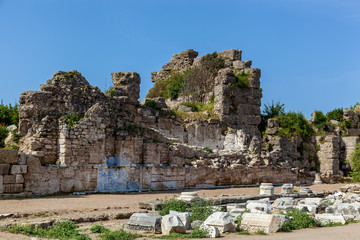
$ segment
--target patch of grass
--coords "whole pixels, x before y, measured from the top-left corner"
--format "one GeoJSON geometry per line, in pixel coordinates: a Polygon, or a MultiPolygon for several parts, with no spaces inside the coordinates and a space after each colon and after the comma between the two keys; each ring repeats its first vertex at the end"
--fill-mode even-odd
{"type": "Polygon", "coordinates": [[[236,232],[237,235],[251,235],[249,232],[245,231],[239,231],[241,232],[236,232]]]}
{"type": "Polygon", "coordinates": [[[74,222],[70,221],[61,221],[56,223],[48,228],[42,228],[38,226],[24,225],[13,225],[9,228],[4,228],[4,230],[17,234],[25,234],[23,235],[42,237],[48,238],[65,239],[69,239],[88,240],[90,239],[87,235],[83,235],[79,233],[78,227],[74,222]]]}
{"type": "Polygon", "coordinates": [[[234,74],[237,80],[235,84],[234,82],[231,86],[232,87],[237,87],[241,89],[246,89],[250,88],[250,85],[249,78],[253,77],[252,76],[251,74],[246,74],[245,71],[234,70],[234,74]]]}
{"type": "Polygon", "coordinates": [[[159,212],[159,213],[161,216],[165,216],[165,215],[169,214],[170,210],[181,212],[185,212],[187,210],[188,206],[188,204],[184,201],[173,198],[172,199],[166,200],[163,203],[159,212]]]}
{"type": "Polygon", "coordinates": [[[206,238],[208,233],[207,231],[202,229],[196,228],[189,234],[172,233],[168,235],[158,236],[153,235],[149,236],[152,238],[161,239],[193,239],[206,238]]]}
{"type": "Polygon", "coordinates": [[[189,103],[185,103],[184,105],[192,108],[192,112],[184,112],[177,110],[173,110],[173,112],[176,116],[180,116],[184,118],[199,119],[206,119],[213,118],[217,119],[218,117],[214,112],[214,101],[210,101],[209,103],[205,104],[199,102],[189,103]],[[209,112],[209,115],[205,115],[204,112],[207,112],[205,111],[209,112]]]}
{"type": "Polygon", "coordinates": [[[98,237],[102,240],[132,240],[134,239],[143,237],[143,236],[139,234],[135,234],[129,233],[127,232],[122,229],[115,231],[109,231],[102,234],[98,237]]]}
{"type": "Polygon", "coordinates": [[[329,222],[325,224],[320,225],[322,226],[320,227],[332,227],[339,226],[343,226],[343,224],[338,222],[334,223],[335,222],[329,222]]]}
{"type": "Polygon", "coordinates": [[[204,147],[203,150],[209,153],[213,153],[212,149],[209,147],[204,147]]]}
{"type": "Polygon", "coordinates": [[[4,149],[13,150],[18,150],[19,148],[19,146],[13,144],[9,146],[4,149]]]}
{"type": "Polygon", "coordinates": [[[190,213],[190,218],[191,222],[198,220],[203,221],[205,221],[214,211],[213,207],[214,205],[213,201],[209,200],[203,200],[197,201],[199,200],[195,200],[191,201],[191,206],[188,210],[190,213]]]}
{"type": "Polygon", "coordinates": [[[287,211],[284,215],[294,218],[293,219],[293,220],[286,221],[281,227],[281,231],[286,232],[298,229],[305,228],[316,227],[316,223],[314,218],[312,216],[305,212],[303,212],[298,209],[294,209],[287,211]]]}
{"type": "Polygon", "coordinates": [[[107,228],[106,228],[102,225],[96,224],[98,225],[95,225],[91,226],[90,231],[93,233],[105,233],[111,231],[107,228]]]}
{"type": "Polygon", "coordinates": [[[268,234],[263,231],[265,230],[260,230],[255,233],[257,235],[266,235],[268,234]]]}

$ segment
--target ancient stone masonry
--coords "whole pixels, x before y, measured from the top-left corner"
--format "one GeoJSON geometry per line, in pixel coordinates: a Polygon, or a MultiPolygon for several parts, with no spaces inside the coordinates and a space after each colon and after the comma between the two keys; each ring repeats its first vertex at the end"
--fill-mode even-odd
{"type": "MultiPolygon", "coordinates": [[[[207,111],[197,113],[181,111],[186,108],[183,104],[190,100],[192,96],[180,96],[176,99],[155,98],[143,100],[142,104],[138,103],[140,78],[137,73],[131,72],[112,73],[113,86],[106,94],[91,85],[78,71],[57,72],[41,87],[41,91],[26,91],[20,97],[20,114],[19,133],[21,137],[18,156],[9,163],[0,160],[0,188],[4,193],[15,192],[30,192],[34,194],[47,194],[63,192],[77,192],[88,191],[113,192],[200,187],[209,187],[227,185],[250,184],[264,182],[285,182],[306,181],[298,175],[300,165],[294,170],[294,163],[281,164],[283,158],[261,157],[261,136],[257,127],[261,120],[260,109],[261,101],[260,78],[260,69],[250,68],[252,61],[241,61],[241,50],[228,50],[215,55],[223,60],[223,65],[214,74],[208,90],[203,97],[203,104],[212,104],[211,114],[207,111]],[[245,79],[245,87],[238,82],[240,78],[245,79]]],[[[204,63],[196,52],[189,49],[174,56],[158,73],[152,73],[152,81],[165,81],[173,73],[182,73],[204,63]]]]}

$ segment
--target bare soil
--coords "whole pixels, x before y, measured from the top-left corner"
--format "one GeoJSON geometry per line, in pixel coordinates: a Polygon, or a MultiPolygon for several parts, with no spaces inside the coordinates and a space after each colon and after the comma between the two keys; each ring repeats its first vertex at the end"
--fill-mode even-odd
{"type": "MultiPolygon", "coordinates": [[[[16,199],[8,199],[0,200],[0,214],[13,213],[17,214],[18,218],[7,218],[0,220],[0,225],[7,223],[22,223],[39,222],[53,219],[99,216],[106,214],[124,214],[134,212],[145,211],[137,207],[139,201],[149,201],[159,199],[168,199],[175,196],[179,196],[182,191],[167,191],[140,193],[108,194],[73,195],[38,198],[16,199]]],[[[344,226],[328,228],[314,229],[305,229],[296,231],[289,233],[277,233],[265,236],[254,235],[248,236],[242,236],[234,234],[228,234],[223,237],[225,239],[273,239],[322,239],[326,240],[346,238],[360,239],[360,223],[356,223],[344,226]]],[[[197,191],[200,197],[213,197],[221,195],[239,195],[243,194],[250,195],[255,195],[259,193],[259,188],[222,188],[224,189],[201,190],[186,190],[189,191],[197,191]]],[[[315,192],[337,190],[345,184],[323,184],[319,185],[313,185],[309,187],[315,192]]],[[[113,230],[118,229],[128,221],[125,219],[102,221],[105,226],[113,230]]],[[[0,239],[32,239],[22,235],[16,235],[4,232],[0,232],[0,239]]],[[[84,223],[79,226],[89,234],[88,228],[97,223],[84,223]]],[[[275,187],[275,193],[280,193],[280,187],[275,187]]],[[[96,240],[96,235],[92,233],[91,238],[96,240]]],[[[294,188],[299,191],[299,186],[294,188]]]]}

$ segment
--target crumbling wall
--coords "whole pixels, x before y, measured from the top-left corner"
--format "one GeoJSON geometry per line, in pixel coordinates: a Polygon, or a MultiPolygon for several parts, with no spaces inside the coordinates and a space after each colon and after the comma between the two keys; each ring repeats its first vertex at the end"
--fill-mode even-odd
{"type": "MultiPolygon", "coordinates": [[[[112,73],[114,86],[106,93],[90,85],[78,71],[58,72],[41,87],[41,91],[25,91],[20,97],[20,114],[19,133],[22,137],[20,143],[19,156],[14,166],[24,164],[24,184],[17,192],[23,191],[41,194],[64,192],[96,191],[107,192],[136,191],[150,189],[172,189],[258,183],[263,181],[280,182],[292,182],[305,179],[299,178],[298,170],[289,166],[274,164],[261,158],[261,137],[257,125],[261,122],[260,113],[261,98],[260,83],[260,69],[250,68],[252,61],[241,61],[241,50],[228,50],[218,54],[226,61],[224,67],[217,72],[213,85],[213,90],[207,93],[204,101],[214,100],[215,116],[210,116],[203,112],[200,118],[188,118],[175,113],[174,108],[180,105],[182,100],[153,99],[150,105],[145,103],[150,99],[145,99],[142,105],[138,103],[140,78],[137,73],[127,72],[112,73]],[[246,74],[249,85],[244,88],[238,87],[236,74],[246,74]]],[[[201,57],[197,58],[198,53],[192,50],[188,50],[173,56],[169,64],[165,64],[160,72],[151,74],[153,81],[161,81],[169,77],[170,71],[184,71],[201,63],[201,57]]]]}

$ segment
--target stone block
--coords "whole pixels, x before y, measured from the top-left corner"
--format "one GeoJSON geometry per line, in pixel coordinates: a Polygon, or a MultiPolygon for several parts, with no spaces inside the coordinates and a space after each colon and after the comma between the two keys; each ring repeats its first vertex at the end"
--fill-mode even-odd
{"type": "Polygon", "coordinates": [[[163,217],[158,214],[152,213],[134,213],[130,218],[125,228],[126,231],[137,233],[161,233],[161,224],[162,218],[163,217]]]}
{"type": "Polygon", "coordinates": [[[181,194],[178,198],[179,200],[186,201],[191,201],[195,199],[196,200],[201,198],[199,197],[197,192],[181,192],[181,194]]]}
{"type": "Polygon", "coordinates": [[[322,225],[325,225],[331,223],[339,223],[344,224],[347,222],[342,214],[316,214],[315,217],[315,219],[319,221],[322,225]]]}
{"type": "Polygon", "coordinates": [[[283,184],[281,190],[281,194],[292,194],[294,189],[293,184],[283,184]]]}
{"type": "Polygon", "coordinates": [[[3,187],[3,192],[6,193],[16,193],[23,192],[23,184],[4,184],[3,187]]]}
{"type": "Polygon", "coordinates": [[[24,178],[22,174],[17,174],[15,178],[15,182],[19,184],[24,183],[24,178]]]}
{"type": "Polygon", "coordinates": [[[14,150],[0,149],[0,163],[12,164],[16,164],[18,160],[18,150],[14,150]]]}
{"type": "Polygon", "coordinates": [[[10,174],[14,175],[17,174],[23,174],[27,173],[27,166],[25,165],[12,165],[10,170],[10,174]]]}
{"type": "Polygon", "coordinates": [[[7,164],[0,163],[0,175],[8,175],[9,173],[10,166],[11,165],[7,164]]]}
{"type": "Polygon", "coordinates": [[[274,195],[274,187],[272,183],[261,183],[260,188],[260,195],[274,195]]]}
{"type": "Polygon", "coordinates": [[[242,51],[237,49],[229,49],[231,50],[227,50],[223,51],[220,53],[221,57],[234,61],[235,60],[241,60],[241,57],[242,51]]]}
{"type": "Polygon", "coordinates": [[[6,184],[12,184],[16,183],[16,176],[14,175],[4,175],[3,180],[5,185],[6,184]]]}
{"type": "Polygon", "coordinates": [[[269,214],[244,213],[242,217],[241,223],[241,227],[240,228],[251,233],[255,233],[259,231],[263,231],[266,233],[272,233],[276,232],[280,229],[280,225],[281,223],[280,219],[273,215],[269,214]]]}
{"type": "Polygon", "coordinates": [[[161,226],[162,234],[167,235],[171,234],[172,233],[185,233],[186,230],[184,225],[180,218],[176,215],[173,215],[169,214],[162,217],[161,226]]]}
{"type": "Polygon", "coordinates": [[[280,198],[276,199],[272,205],[274,208],[284,210],[288,210],[294,208],[295,202],[294,198],[290,197],[282,197],[284,198],[280,198]]]}
{"type": "Polygon", "coordinates": [[[249,209],[252,213],[265,213],[269,214],[273,208],[270,202],[265,202],[253,201],[249,201],[245,208],[249,209]]]}
{"type": "Polygon", "coordinates": [[[204,225],[209,226],[214,226],[218,228],[220,232],[220,233],[229,232],[235,232],[236,224],[235,225],[235,220],[231,217],[229,213],[225,212],[216,212],[212,214],[204,221],[204,225]]]}
{"type": "Polygon", "coordinates": [[[187,212],[179,212],[170,210],[169,214],[173,215],[177,215],[180,218],[184,225],[186,230],[190,230],[191,227],[190,222],[190,214],[187,212]]]}
{"type": "Polygon", "coordinates": [[[321,198],[305,198],[304,200],[305,204],[309,204],[314,203],[318,205],[318,207],[323,199],[321,198]]]}
{"type": "Polygon", "coordinates": [[[220,237],[220,232],[218,228],[214,226],[210,226],[202,225],[200,226],[200,230],[205,230],[207,233],[207,237],[210,238],[216,238],[220,237]]]}

